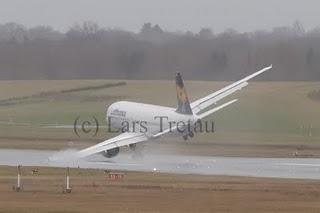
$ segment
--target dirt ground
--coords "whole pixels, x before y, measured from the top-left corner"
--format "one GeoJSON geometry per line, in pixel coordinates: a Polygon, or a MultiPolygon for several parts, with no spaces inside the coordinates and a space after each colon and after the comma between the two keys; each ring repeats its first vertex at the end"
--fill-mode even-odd
{"type": "Polygon", "coordinates": [[[71,194],[62,193],[64,185],[64,169],[39,168],[39,174],[31,175],[32,168],[23,168],[22,182],[24,188],[22,192],[13,192],[12,187],[16,181],[16,168],[10,167],[0,167],[0,212],[109,212],[320,212],[320,182],[307,180],[263,179],[255,178],[185,175],[177,175],[153,173],[146,173],[126,172],[123,180],[118,181],[110,180],[104,171],[75,169],[71,170],[71,183],[73,190],[71,194]]]}

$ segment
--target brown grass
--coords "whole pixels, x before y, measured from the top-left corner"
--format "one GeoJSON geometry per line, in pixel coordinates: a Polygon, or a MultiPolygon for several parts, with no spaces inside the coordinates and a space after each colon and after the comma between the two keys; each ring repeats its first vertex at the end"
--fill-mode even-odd
{"type": "Polygon", "coordinates": [[[17,193],[10,190],[15,181],[15,168],[2,167],[0,179],[0,212],[317,212],[320,208],[320,184],[315,181],[245,178],[231,177],[222,177],[187,175],[175,175],[144,173],[126,173],[124,181],[110,181],[102,171],[90,170],[71,170],[71,177],[73,192],[69,194],[62,194],[64,175],[64,170],[56,169],[40,168],[39,175],[31,176],[30,172],[31,168],[24,168],[23,182],[25,191],[17,193]]]}

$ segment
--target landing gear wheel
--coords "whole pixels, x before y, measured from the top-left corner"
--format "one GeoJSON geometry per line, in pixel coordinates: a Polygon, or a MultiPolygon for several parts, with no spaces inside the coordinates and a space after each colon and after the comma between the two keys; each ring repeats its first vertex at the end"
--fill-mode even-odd
{"type": "Polygon", "coordinates": [[[142,150],[135,150],[132,155],[132,158],[135,160],[139,160],[143,159],[143,155],[142,150]]]}
{"type": "Polygon", "coordinates": [[[135,146],[131,147],[130,148],[132,152],[132,158],[135,160],[139,160],[143,159],[143,155],[144,145],[136,146],[136,143],[135,146]]]}
{"type": "Polygon", "coordinates": [[[193,132],[189,132],[190,139],[191,138],[195,137],[194,136],[194,133],[193,132]]]}
{"type": "Polygon", "coordinates": [[[137,147],[137,144],[130,144],[129,147],[132,151],[135,151],[137,147]]]}
{"type": "Polygon", "coordinates": [[[185,141],[188,140],[188,135],[184,135],[183,138],[185,141]]]}

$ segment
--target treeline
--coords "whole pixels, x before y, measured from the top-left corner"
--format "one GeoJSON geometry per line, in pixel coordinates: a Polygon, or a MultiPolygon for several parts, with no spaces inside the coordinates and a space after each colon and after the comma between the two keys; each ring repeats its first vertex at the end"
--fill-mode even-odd
{"type": "Polygon", "coordinates": [[[267,65],[274,64],[274,70],[261,78],[261,80],[320,80],[320,27],[306,32],[300,22],[295,22],[291,27],[278,27],[269,32],[259,31],[248,33],[239,33],[234,30],[230,29],[216,35],[211,29],[203,28],[199,33],[185,32],[166,32],[160,26],[147,23],[143,25],[139,33],[128,32],[123,30],[102,28],[92,21],[72,26],[65,34],[47,26],[38,26],[30,29],[15,23],[8,23],[0,25],[0,79],[92,79],[103,78],[108,79],[112,78],[121,79],[172,79],[176,71],[181,71],[186,79],[205,80],[234,80],[239,78],[267,65]]]}

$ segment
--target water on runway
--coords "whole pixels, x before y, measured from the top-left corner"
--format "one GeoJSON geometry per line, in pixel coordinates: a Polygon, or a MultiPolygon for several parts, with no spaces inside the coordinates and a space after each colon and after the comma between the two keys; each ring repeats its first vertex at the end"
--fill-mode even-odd
{"type": "Polygon", "coordinates": [[[320,179],[320,159],[302,158],[254,158],[232,157],[218,157],[196,156],[174,155],[146,154],[140,158],[133,157],[131,153],[120,153],[117,157],[109,159],[99,155],[95,155],[85,159],[81,159],[77,158],[77,150],[53,151],[25,150],[0,149],[0,165],[16,166],[20,164],[24,166],[36,166],[85,168],[102,169],[110,169],[130,171],[161,172],[165,173],[188,174],[213,175],[241,176],[256,177],[290,178],[309,179],[320,179]]]}

